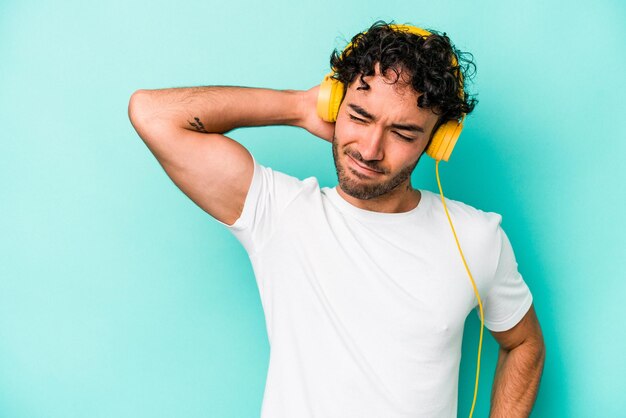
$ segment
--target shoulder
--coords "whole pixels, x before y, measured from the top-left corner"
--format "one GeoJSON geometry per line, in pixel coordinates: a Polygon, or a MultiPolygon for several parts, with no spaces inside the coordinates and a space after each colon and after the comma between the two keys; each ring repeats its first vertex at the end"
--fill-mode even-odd
{"type": "MultiPolygon", "coordinates": [[[[474,258],[479,259],[490,265],[494,264],[501,248],[502,230],[501,226],[502,216],[498,213],[481,209],[464,202],[445,197],[445,205],[463,250],[472,254],[474,258]]],[[[428,191],[431,202],[430,218],[438,231],[449,239],[454,240],[450,236],[450,224],[443,205],[440,194],[428,191]]]]}
{"type": "Polygon", "coordinates": [[[290,186],[305,187],[311,187],[311,185],[318,185],[318,180],[316,177],[312,176],[302,178],[299,176],[289,174],[286,172],[279,169],[274,168],[268,165],[265,165],[255,161],[255,163],[260,171],[266,175],[273,177],[276,182],[290,186]]]}
{"type": "MultiPolygon", "coordinates": [[[[468,258],[470,265],[474,267],[477,272],[482,272],[475,277],[492,278],[497,267],[502,251],[505,234],[501,226],[502,218],[500,213],[484,210],[458,200],[445,198],[446,206],[459,241],[464,253],[468,258]]],[[[430,192],[432,203],[431,217],[437,225],[437,230],[443,234],[450,233],[450,227],[440,195],[430,192]]]]}
{"type": "Polygon", "coordinates": [[[302,193],[311,192],[319,189],[318,179],[313,176],[302,178],[289,174],[284,171],[272,167],[268,165],[262,164],[255,160],[254,175],[254,180],[260,187],[262,193],[273,197],[285,205],[302,193]]]}
{"type": "MultiPolygon", "coordinates": [[[[464,228],[469,228],[476,231],[489,232],[495,233],[502,222],[502,216],[498,213],[491,211],[484,210],[461,201],[452,199],[445,197],[445,205],[454,224],[458,223],[463,225],[464,228]]],[[[443,219],[447,221],[444,206],[442,202],[441,195],[424,189],[424,192],[431,201],[433,216],[443,219]]]]}

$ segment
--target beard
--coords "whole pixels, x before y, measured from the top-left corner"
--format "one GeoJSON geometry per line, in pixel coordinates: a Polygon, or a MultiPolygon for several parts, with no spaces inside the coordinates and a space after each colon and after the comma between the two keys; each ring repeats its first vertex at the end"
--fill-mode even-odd
{"type": "MultiPolygon", "coordinates": [[[[332,149],[333,157],[338,179],[339,186],[345,193],[355,198],[363,200],[367,200],[375,198],[391,192],[410,177],[421,157],[421,154],[414,163],[402,168],[399,172],[389,179],[376,181],[361,174],[342,164],[340,160],[336,137],[333,133],[332,149]]],[[[349,152],[344,151],[343,154],[349,155],[355,160],[359,162],[366,167],[383,172],[382,177],[388,174],[379,167],[364,161],[358,152],[349,152]]]]}

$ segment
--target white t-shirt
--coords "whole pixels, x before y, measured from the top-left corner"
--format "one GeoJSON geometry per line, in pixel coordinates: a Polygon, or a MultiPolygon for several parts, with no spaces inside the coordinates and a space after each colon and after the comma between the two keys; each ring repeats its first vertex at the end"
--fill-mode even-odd
{"type": "MultiPolygon", "coordinates": [[[[404,213],[382,213],[361,209],[344,200],[334,188],[320,188],[315,176],[302,180],[261,165],[254,159],[254,174],[240,218],[231,226],[222,222],[244,246],[250,258],[260,293],[270,345],[270,358],[261,414],[261,418],[456,418],[459,368],[464,322],[473,308],[479,316],[477,300],[463,264],[438,194],[423,189],[418,207],[404,213]]],[[[518,323],[531,306],[532,296],[521,276],[510,243],[500,225],[501,215],[491,212],[484,212],[455,200],[446,200],[460,243],[482,299],[486,328],[495,331],[508,330],[518,323]]]]}

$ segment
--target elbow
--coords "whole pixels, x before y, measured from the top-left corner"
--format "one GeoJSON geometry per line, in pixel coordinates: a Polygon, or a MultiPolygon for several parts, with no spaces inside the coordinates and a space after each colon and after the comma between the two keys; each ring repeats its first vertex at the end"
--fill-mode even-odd
{"type": "Polygon", "coordinates": [[[539,365],[540,369],[543,369],[545,361],[546,355],[546,348],[544,340],[542,338],[540,346],[539,355],[539,365]]]}
{"type": "Polygon", "coordinates": [[[128,117],[134,129],[145,142],[154,135],[155,125],[157,121],[154,117],[154,113],[155,107],[153,98],[149,90],[136,90],[131,96],[128,105],[128,117]]]}
{"type": "Polygon", "coordinates": [[[535,338],[530,339],[526,342],[525,347],[527,351],[528,355],[532,359],[535,368],[539,370],[543,370],[544,365],[546,356],[546,348],[544,340],[542,335],[540,335],[535,338]]]}
{"type": "Polygon", "coordinates": [[[132,124],[136,127],[136,123],[140,120],[141,117],[147,113],[148,105],[148,91],[140,89],[135,91],[131,96],[128,105],[128,117],[132,124]]]}

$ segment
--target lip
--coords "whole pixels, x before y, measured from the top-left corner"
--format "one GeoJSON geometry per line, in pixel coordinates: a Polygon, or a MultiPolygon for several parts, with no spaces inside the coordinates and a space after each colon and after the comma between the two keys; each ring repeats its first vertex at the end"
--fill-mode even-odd
{"type": "Polygon", "coordinates": [[[361,165],[349,155],[348,156],[351,161],[353,166],[357,167],[359,171],[367,175],[374,176],[383,174],[381,172],[375,171],[361,165]]]}

